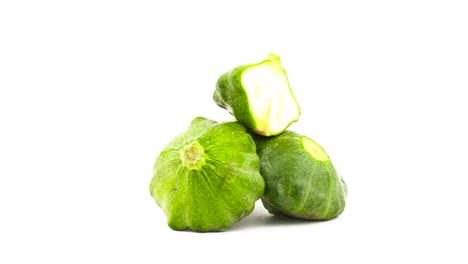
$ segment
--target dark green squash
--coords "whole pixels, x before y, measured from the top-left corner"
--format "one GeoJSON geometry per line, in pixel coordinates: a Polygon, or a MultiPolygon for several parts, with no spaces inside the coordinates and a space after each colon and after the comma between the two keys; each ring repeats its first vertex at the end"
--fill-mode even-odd
{"type": "Polygon", "coordinates": [[[265,192],[262,198],[262,202],[268,211],[273,214],[282,215],[312,220],[325,220],[333,218],[341,214],[345,207],[345,200],[347,191],[346,184],[336,171],[329,157],[322,147],[308,137],[293,132],[287,131],[280,135],[272,137],[263,137],[254,135],[257,145],[257,152],[260,156],[261,168],[261,173],[265,180],[265,192]]]}

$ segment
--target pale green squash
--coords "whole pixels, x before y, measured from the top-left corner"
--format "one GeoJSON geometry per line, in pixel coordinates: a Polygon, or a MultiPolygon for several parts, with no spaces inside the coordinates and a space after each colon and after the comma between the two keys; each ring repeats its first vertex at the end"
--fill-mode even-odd
{"type": "Polygon", "coordinates": [[[254,142],[244,126],[237,122],[218,123],[214,121],[199,117],[194,119],[186,132],[178,136],[163,149],[154,166],[154,175],[150,185],[150,192],[157,203],[165,212],[169,227],[176,230],[183,230],[188,229],[201,232],[224,230],[234,223],[249,215],[254,207],[255,201],[260,198],[264,190],[264,181],[259,171],[260,165],[254,142]]]}

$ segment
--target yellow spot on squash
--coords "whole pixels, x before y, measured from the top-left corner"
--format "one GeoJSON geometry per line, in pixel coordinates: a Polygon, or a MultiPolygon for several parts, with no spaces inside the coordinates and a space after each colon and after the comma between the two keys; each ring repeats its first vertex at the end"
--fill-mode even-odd
{"type": "Polygon", "coordinates": [[[327,154],[320,145],[319,145],[314,141],[313,140],[303,136],[301,141],[304,148],[314,159],[321,161],[325,161],[329,160],[329,158],[327,154]]]}
{"type": "Polygon", "coordinates": [[[205,164],[205,156],[203,147],[202,147],[196,140],[181,150],[180,154],[180,158],[182,161],[183,165],[187,167],[190,170],[197,170],[201,168],[201,166],[205,164]]]}

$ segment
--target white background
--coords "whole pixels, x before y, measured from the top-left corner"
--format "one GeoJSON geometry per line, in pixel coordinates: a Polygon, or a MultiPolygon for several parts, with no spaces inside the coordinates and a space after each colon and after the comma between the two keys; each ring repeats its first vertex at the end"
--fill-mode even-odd
{"type": "Polygon", "coordinates": [[[345,263],[467,263],[467,202],[467,170],[468,12],[466,1],[257,1],[5,1],[0,6],[0,263],[203,263],[252,263],[256,262],[345,263]],[[339,218],[326,222],[304,222],[271,217],[259,202],[251,215],[224,233],[175,232],[167,227],[164,214],[149,195],[148,186],[152,176],[152,166],[161,149],[176,135],[184,131],[195,116],[202,116],[220,121],[233,119],[228,113],[215,105],[211,98],[217,77],[234,66],[262,61],[272,51],[280,55],[302,110],[301,120],[289,128],[314,139],[326,149],[348,185],[347,207],[339,218]]]}

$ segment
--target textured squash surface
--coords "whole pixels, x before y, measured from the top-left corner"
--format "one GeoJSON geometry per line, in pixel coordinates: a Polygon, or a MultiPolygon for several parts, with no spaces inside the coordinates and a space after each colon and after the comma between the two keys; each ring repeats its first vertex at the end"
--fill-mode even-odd
{"type": "Polygon", "coordinates": [[[265,207],[270,213],[312,220],[325,220],[333,218],[341,214],[345,207],[346,190],[346,184],[338,174],[327,153],[313,140],[305,136],[286,130],[283,134],[273,137],[256,136],[257,149],[261,162],[261,173],[265,180],[266,186],[262,201],[265,207]]]}
{"type": "Polygon", "coordinates": [[[158,157],[154,167],[154,175],[150,185],[150,192],[157,203],[165,212],[169,227],[176,230],[190,229],[198,232],[215,231],[221,231],[248,215],[253,210],[255,202],[260,198],[264,190],[264,181],[260,174],[260,165],[254,142],[243,125],[237,122],[219,123],[203,118],[195,118],[186,132],[178,136],[164,148],[158,157]]]}

